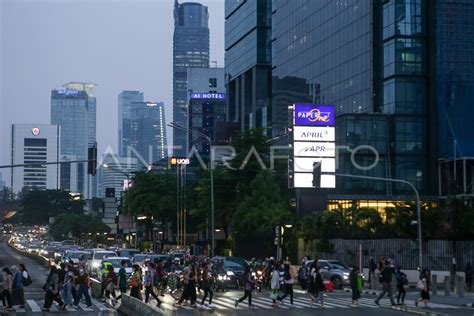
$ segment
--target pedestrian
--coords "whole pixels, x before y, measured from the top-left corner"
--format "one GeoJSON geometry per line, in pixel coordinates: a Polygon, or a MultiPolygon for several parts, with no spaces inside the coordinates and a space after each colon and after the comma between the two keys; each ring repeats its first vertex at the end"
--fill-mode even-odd
{"type": "Polygon", "coordinates": [[[298,282],[301,286],[302,290],[306,291],[308,288],[308,269],[305,264],[305,260],[303,260],[298,270],[298,282]]]}
{"type": "Polygon", "coordinates": [[[63,311],[66,307],[61,298],[59,294],[60,286],[59,281],[58,270],[55,265],[51,265],[49,274],[47,278],[46,282],[43,288],[46,291],[44,304],[42,310],[48,312],[54,300],[58,303],[63,311]]]}
{"type": "Polygon", "coordinates": [[[11,269],[13,276],[12,298],[12,305],[20,305],[21,309],[25,307],[24,286],[25,279],[24,279],[22,271],[19,270],[16,266],[12,266],[11,269]],[[18,304],[14,303],[16,302],[20,303],[18,304]]]}
{"type": "Polygon", "coordinates": [[[430,292],[429,275],[429,271],[428,269],[424,269],[420,277],[420,280],[418,281],[417,288],[419,288],[420,292],[420,296],[415,302],[416,307],[420,301],[423,301],[425,307],[428,307],[428,302],[430,299],[430,295],[429,290],[430,292]]]}
{"type": "Polygon", "coordinates": [[[375,274],[376,274],[375,272],[377,268],[377,265],[373,257],[371,255],[370,259],[369,268],[369,284],[371,289],[375,289],[376,282],[375,274]]]}
{"type": "Polygon", "coordinates": [[[214,306],[212,303],[213,296],[213,292],[211,287],[211,283],[209,271],[207,263],[203,263],[202,267],[201,278],[202,289],[204,290],[204,295],[201,302],[201,307],[203,307],[206,299],[209,294],[209,303],[208,307],[209,307],[213,308],[214,306]]]}
{"type": "Polygon", "coordinates": [[[321,275],[319,264],[318,266],[317,261],[314,261],[312,270],[311,275],[312,273],[313,284],[314,290],[313,288],[313,293],[314,293],[311,299],[311,306],[319,300],[321,304],[320,306],[323,310],[324,308],[324,297],[325,287],[322,274],[321,275]]]}
{"type": "Polygon", "coordinates": [[[74,298],[72,292],[74,285],[74,274],[72,266],[69,263],[65,268],[65,272],[66,272],[62,289],[62,295],[66,305],[66,307],[68,306],[72,307],[74,300],[74,298]]]}
{"type": "Polygon", "coordinates": [[[252,293],[255,283],[255,281],[251,273],[251,269],[247,266],[245,269],[244,274],[245,285],[244,286],[244,296],[240,298],[241,299],[235,301],[235,307],[237,307],[239,303],[245,301],[243,300],[248,299],[248,304],[249,308],[252,308],[252,293]]]}
{"type": "Polygon", "coordinates": [[[126,272],[127,264],[127,260],[121,260],[121,266],[119,270],[117,284],[119,288],[121,294],[115,299],[118,300],[122,298],[122,294],[125,293],[126,293],[127,287],[127,277],[126,272]]]}
{"type": "Polygon", "coordinates": [[[184,273],[185,273],[184,286],[181,296],[176,304],[178,307],[182,304],[184,300],[190,300],[190,306],[192,307],[196,307],[196,301],[197,297],[196,292],[196,285],[195,276],[193,270],[188,267],[186,267],[184,273]]]}
{"type": "Polygon", "coordinates": [[[117,275],[114,270],[114,268],[111,264],[108,268],[109,269],[106,280],[105,281],[105,295],[106,299],[109,299],[111,295],[112,297],[112,304],[114,307],[117,301],[115,290],[116,285],[117,281],[117,275]]]}
{"type": "Polygon", "coordinates": [[[3,290],[1,294],[1,297],[4,308],[7,311],[13,311],[12,301],[13,281],[13,275],[9,268],[6,267],[2,269],[2,274],[3,280],[2,284],[3,286],[3,290]]]}
{"type": "Polygon", "coordinates": [[[157,302],[157,307],[160,308],[161,302],[161,301],[155,293],[153,289],[155,277],[155,268],[153,263],[149,262],[147,268],[145,272],[144,282],[145,290],[145,303],[148,304],[149,296],[151,295],[157,302]]]}
{"type": "Polygon", "coordinates": [[[466,265],[465,270],[466,286],[469,292],[471,292],[472,288],[473,270],[470,262],[469,261],[466,265]]]}
{"type": "Polygon", "coordinates": [[[79,271],[79,273],[75,279],[76,292],[77,294],[76,298],[74,302],[74,306],[77,308],[82,297],[83,294],[85,296],[87,308],[92,306],[91,298],[89,294],[90,280],[89,276],[88,275],[85,271],[83,267],[80,267],[78,273],[79,271]]]}
{"type": "Polygon", "coordinates": [[[142,300],[140,292],[141,282],[141,270],[139,265],[137,264],[133,264],[132,267],[132,275],[129,281],[129,285],[131,289],[130,292],[130,296],[142,300]]]}
{"type": "Polygon", "coordinates": [[[349,275],[349,280],[352,293],[352,302],[351,306],[356,307],[358,306],[358,301],[361,296],[361,292],[359,291],[358,282],[359,271],[358,267],[354,267],[351,271],[349,275]]]}
{"type": "Polygon", "coordinates": [[[270,297],[273,301],[273,305],[274,307],[278,307],[277,302],[278,295],[280,288],[280,277],[278,269],[278,264],[274,261],[273,270],[271,274],[271,283],[270,281],[271,295],[270,297]]]}
{"type": "Polygon", "coordinates": [[[379,301],[388,293],[390,301],[392,306],[396,305],[395,304],[393,297],[391,282],[392,284],[392,276],[394,273],[394,269],[390,266],[389,262],[385,262],[382,269],[381,274],[381,279],[383,290],[382,292],[375,301],[375,304],[379,306],[379,301]]]}
{"type": "Polygon", "coordinates": [[[406,293],[405,287],[408,283],[406,274],[401,271],[401,267],[398,267],[395,275],[396,279],[398,292],[397,299],[397,305],[404,305],[404,300],[406,293]]]}
{"type": "Polygon", "coordinates": [[[23,263],[22,262],[19,266],[19,269],[22,273],[24,280],[24,286],[29,286],[32,282],[31,278],[28,271],[23,263]]]}
{"type": "Polygon", "coordinates": [[[281,303],[283,306],[283,301],[289,294],[290,296],[290,302],[292,306],[293,304],[293,291],[294,279],[290,271],[290,265],[285,263],[284,268],[284,277],[283,275],[284,283],[284,295],[278,298],[278,299],[281,303]]]}

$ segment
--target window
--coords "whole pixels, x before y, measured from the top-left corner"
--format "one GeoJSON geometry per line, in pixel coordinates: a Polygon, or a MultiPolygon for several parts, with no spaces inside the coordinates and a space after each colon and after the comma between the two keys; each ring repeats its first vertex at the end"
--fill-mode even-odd
{"type": "Polygon", "coordinates": [[[217,88],[217,78],[209,78],[209,88],[217,88]]]}

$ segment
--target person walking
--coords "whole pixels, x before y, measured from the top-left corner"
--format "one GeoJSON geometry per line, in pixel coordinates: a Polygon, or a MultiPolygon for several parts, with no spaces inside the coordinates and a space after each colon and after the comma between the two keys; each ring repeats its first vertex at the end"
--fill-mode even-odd
{"type": "Polygon", "coordinates": [[[290,296],[290,302],[292,306],[293,304],[293,291],[294,279],[290,271],[290,265],[285,263],[284,268],[284,275],[283,279],[284,285],[284,295],[278,298],[278,299],[283,305],[283,301],[289,294],[290,296]]]}
{"type": "Polygon", "coordinates": [[[313,261],[311,264],[310,269],[308,276],[308,289],[307,291],[310,297],[311,302],[311,306],[312,306],[315,300],[318,293],[318,291],[316,285],[317,261],[313,261]]]}
{"type": "Polygon", "coordinates": [[[392,284],[392,276],[394,273],[393,269],[387,261],[382,268],[381,277],[382,285],[383,289],[382,292],[375,301],[376,305],[380,306],[379,301],[388,293],[389,298],[392,306],[396,305],[395,304],[393,297],[391,282],[392,284]]]}
{"type": "Polygon", "coordinates": [[[204,295],[201,302],[201,307],[204,307],[205,301],[207,297],[208,295],[209,297],[209,302],[208,307],[213,308],[214,306],[212,303],[213,296],[213,292],[211,286],[211,282],[209,273],[208,264],[203,262],[202,266],[201,279],[201,284],[202,288],[204,291],[204,295]]]}
{"type": "Polygon", "coordinates": [[[13,281],[13,275],[9,268],[5,267],[2,270],[3,283],[2,281],[3,290],[1,294],[1,297],[4,308],[7,311],[13,311],[12,301],[13,281]]]}
{"type": "Polygon", "coordinates": [[[120,292],[120,295],[115,299],[117,300],[121,299],[123,293],[126,293],[127,287],[127,274],[126,276],[127,261],[125,260],[121,260],[121,266],[119,270],[117,282],[120,292]]]}
{"type": "Polygon", "coordinates": [[[91,298],[89,294],[90,280],[89,276],[88,275],[85,271],[83,267],[79,267],[79,274],[76,278],[75,281],[76,290],[77,294],[76,298],[74,302],[74,306],[77,308],[82,297],[83,294],[85,296],[87,308],[92,306],[91,298]]]}
{"type": "Polygon", "coordinates": [[[356,307],[358,306],[358,301],[361,296],[358,285],[358,281],[359,271],[358,267],[354,267],[351,271],[349,275],[350,289],[351,287],[352,295],[352,301],[351,306],[356,307]]]}
{"type": "Polygon", "coordinates": [[[245,269],[244,274],[245,285],[244,286],[244,296],[240,298],[241,299],[235,301],[235,307],[237,307],[239,303],[245,301],[243,300],[248,299],[248,304],[249,308],[252,308],[252,293],[255,283],[255,281],[251,273],[251,269],[247,266],[245,269]]]}
{"type": "Polygon", "coordinates": [[[193,270],[188,267],[189,268],[185,268],[185,272],[186,276],[185,276],[183,292],[182,292],[181,296],[176,304],[176,305],[180,306],[183,302],[185,300],[190,300],[190,306],[192,307],[196,307],[196,301],[197,297],[196,292],[196,283],[195,276],[193,270]]]}
{"type": "Polygon", "coordinates": [[[132,267],[132,275],[129,282],[129,285],[131,289],[130,292],[130,296],[142,300],[140,292],[141,282],[141,270],[139,265],[137,264],[133,264],[132,267]]]}
{"type": "Polygon", "coordinates": [[[324,308],[324,293],[326,289],[324,283],[322,274],[321,274],[319,265],[315,264],[313,275],[314,279],[314,287],[315,291],[314,298],[312,301],[311,306],[318,301],[320,301],[321,305],[320,306],[323,310],[324,308]]]}
{"type": "Polygon", "coordinates": [[[112,304],[114,307],[117,301],[115,290],[116,285],[117,281],[117,275],[114,270],[114,266],[108,266],[108,272],[107,277],[105,281],[105,298],[108,299],[112,296],[112,304]]]}
{"type": "Polygon", "coordinates": [[[43,311],[49,311],[53,301],[56,301],[63,310],[65,309],[65,305],[62,300],[59,294],[60,287],[59,280],[58,271],[55,265],[50,266],[50,272],[48,276],[45,284],[42,288],[46,291],[44,304],[43,307],[43,311]]]}
{"type": "Polygon", "coordinates": [[[469,261],[466,265],[465,270],[466,286],[469,292],[471,292],[472,288],[473,272],[472,266],[470,262],[469,261]]]}
{"type": "Polygon", "coordinates": [[[21,308],[25,308],[24,285],[25,280],[24,279],[23,274],[16,266],[12,266],[11,269],[13,276],[12,298],[12,305],[20,305],[21,308]],[[18,304],[15,303],[20,303],[18,304]]]}
{"type": "Polygon", "coordinates": [[[428,303],[430,299],[430,295],[429,290],[430,292],[429,275],[429,270],[425,269],[424,269],[420,277],[420,279],[419,283],[423,286],[419,286],[420,288],[420,296],[415,302],[415,306],[418,306],[418,303],[422,301],[424,302],[424,306],[428,308],[428,303]]]}
{"type": "Polygon", "coordinates": [[[298,270],[298,282],[301,286],[302,290],[306,291],[308,288],[308,278],[309,278],[308,274],[309,274],[308,270],[305,264],[305,260],[303,260],[298,270]]]}
{"type": "Polygon", "coordinates": [[[401,271],[401,267],[398,267],[395,275],[396,279],[398,292],[397,299],[397,305],[404,305],[404,301],[406,293],[405,287],[408,283],[406,274],[401,271]]]}
{"type": "Polygon", "coordinates": [[[153,263],[149,261],[147,269],[148,268],[145,272],[144,282],[145,290],[145,303],[148,304],[150,294],[154,299],[155,299],[157,303],[157,307],[160,308],[161,302],[161,301],[155,293],[153,289],[154,285],[155,275],[155,268],[153,263]]]}
{"type": "Polygon", "coordinates": [[[65,302],[66,307],[68,306],[72,307],[74,302],[73,297],[72,291],[74,286],[74,274],[72,266],[69,263],[65,268],[65,272],[66,272],[62,289],[62,296],[65,302]]]}
{"type": "Polygon", "coordinates": [[[376,276],[375,278],[376,273],[377,265],[373,257],[371,255],[370,259],[369,268],[369,281],[370,289],[375,289],[376,285],[376,276]]]}
{"type": "Polygon", "coordinates": [[[271,292],[271,296],[270,296],[273,301],[273,305],[274,307],[278,307],[277,301],[278,295],[280,288],[280,277],[278,269],[278,264],[275,262],[273,266],[273,270],[271,274],[271,280],[270,284],[271,292]]]}

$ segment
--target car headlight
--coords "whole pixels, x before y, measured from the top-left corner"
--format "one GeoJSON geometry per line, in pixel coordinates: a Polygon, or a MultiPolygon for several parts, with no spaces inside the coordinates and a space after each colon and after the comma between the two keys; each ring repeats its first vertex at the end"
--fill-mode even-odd
{"type": "Polygon", "coordinates": [[[224,276],[218,275],[218,280],[225,280],[226,278],[226,276],[224,276]]]}
{"type": "Polygon", "coordinates": [[[228,271],[226,272],[227,276],[233,276],[236,274],[232,271],[228,271]]]}
{"type": "Polygon", "coordinates": [[[257,270],[257,275],[262,275],[263,272],[259,270],[258,272],[257,270]]]}
{"type": "Polygon", "coordinates": [[[252,276],[255,277],[256,275],[256,273],[254,272],[252,272],[252,276]]]}
{"type": "Polygon", "coordinates": [[[343,278],[344,280],[348,280],[349,276],[345,275],[343,275],[343,278]]]}

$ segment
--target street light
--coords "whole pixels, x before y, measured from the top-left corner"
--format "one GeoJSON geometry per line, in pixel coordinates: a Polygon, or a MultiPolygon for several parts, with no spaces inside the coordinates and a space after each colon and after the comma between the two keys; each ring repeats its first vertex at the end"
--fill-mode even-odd
{"type": "Polygon", "coordinates": [[[196,130],[184,127],[172,122],[167,125],[173,128],[186,132],[190,132],[200,137],[205,139],[209,144],[210,151],[209,152],[209,167],[210,175],[211,197],[211,248],[210,255],[211,259],[214,255],[215,245],[215,215],[214,194],[214,190],[213,167],[213,157],[212,142],[211,138],[207,135],[196,130]]]}

